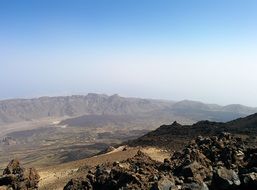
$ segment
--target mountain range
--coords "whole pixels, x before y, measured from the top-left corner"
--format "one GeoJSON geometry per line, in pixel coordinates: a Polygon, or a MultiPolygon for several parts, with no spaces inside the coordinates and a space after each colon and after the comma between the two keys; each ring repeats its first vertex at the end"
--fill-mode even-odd
{"type": "Polygon", "coordinates": [[[81,95],[50,97],[44,97],[29,99],[13,99],[0,101],[0,124],[10,123],[24,121],[31,121],[43,118],[58,117],[66,116],[70,118],[79,117],[85,115],[127,115],[163,117],[174,119],[178,119],[180,121],[187,120],[191,122],[200,121],[198,120],[206,119],[214,121],[227,121],[246,116],[257,112],[257,108],[254,108],[236,104],[232,105],[222,106],[214,104],[207,104],[200,102],[185,100],[176,102],[176,101],[159,100],[136,98],[127,98],[116,95],[109,96],[102,94],[89,93],[85,96],[81,95]]]}

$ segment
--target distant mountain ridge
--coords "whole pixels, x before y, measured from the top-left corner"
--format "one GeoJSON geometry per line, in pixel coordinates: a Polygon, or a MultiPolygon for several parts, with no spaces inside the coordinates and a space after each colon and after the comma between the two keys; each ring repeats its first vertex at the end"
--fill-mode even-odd
{"type": "Polygon", "coordinates": [[[182,116],[186,118],[189,118],[194,121],[206,120],[215,121],[220,121],[224,122],[238,118],[247,116],[257,112],[257,108],[249,107],[238,104],[233,104],[225,106],[221,106],[216,104],[207,104],[200,102],[187,100],[183,100],[175,103],[167,110],[165,111],[174,114],[172,115],[177,115],[182,116]]]}
{"type": "Polygon", "coordinates": [[[243,118],[239,118],[228,122],[213,122],[206,120],[200,121],[192,125],[182,125],[177,122],[176,121],[169,125],[163,125],[155,130],[150,132],[139,138],[128,143],[134,146],[150,146],[165,147],[171,149],[178,149],[182,147],[185,143],[198,136],[203,136],[216,135],[222,132],[228,132],[233,134],[250,136],[250,139],[255,139],[257,134],[257,114],[253,114],[243,118]]]}
{"type": "Polygon", "coordinates": [[[67,96],[53,97],[45,97],[30,99],[16,99],[6,100],[0,101],[0,123],[6,123],[29,120],[38,119],[46,117],[55,117],[68,116],[73,117],[83,115],[97,115],[95,114],[101,115],[105,114],[118,115],[127,115],[148,112],[157,110],[162,109],[173,104],[174,102],[170,101],[152,100],[136,98],[126,98],[115,95],[110,96],[99,94],[90,93],[86,96],[80,95],[67,96]]]}
{"type": "Polygon", "coordinates": [[[63,117],[61,116],[77,117],[85,115],[146,115],[150,116],[153,115],[157,117],[162,115],[168,118],[177,117],[187,118],[193,121],[198,121],[205,118],[210,120],[221,121],[226,121],[245,116],[257,112],[257,108],[253,108],[241,105],[234,105],[222,106],[211,104],[206,104],[199,102],[186,100],[178,102],[161,100],[134,98],[127,98],[116,95],[109,96],[102,94],[89,93],[88,95],[58,96],[60,97],[45,97],[30,99],[18,99],[4,100],[0,101],[0,124],[24,121],[28,121],[48,117],[63,117]]]}

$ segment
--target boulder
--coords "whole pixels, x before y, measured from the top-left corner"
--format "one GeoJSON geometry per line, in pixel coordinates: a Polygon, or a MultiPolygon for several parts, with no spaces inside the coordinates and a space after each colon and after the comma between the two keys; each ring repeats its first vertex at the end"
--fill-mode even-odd
{"type": "Polygon", "coordinates": [[[255,190],[257,187],[257,173],[252,172],[252,173],[243,174],[241,177],[241,180],[243,184],[244,189],[251,190],[255,190]]]}
{"type": "Polygon", "coordinates": [[[151,186],[151,190],[178,190],[178,188],[176,187],[174,179],[165,177],[162,177],[158,182],[154,183],[152,187],[151,186]]]}
{"type": "Polygon", "coordinates": [[[236,172],[230,169],[228,169],[224,167],[219,167],[214,173],[212,183],[212,189],[219,190],[227,190],[234,189],[238,188],[241,183],[239,177],[236,173],[236,172]]]}
{"type": "Polygon", "coordinates": [[[209,190],[208,186],[204,183],[197,183],[193,182],[192,183],[188,183],[182,184],[184,185],[180,188],[183,190],[209,190]]]}
{"type": "Polygon", "coordinates": [[[21,167],[20,164],[19,160],[15,159],[11,160],[10,162],[4,170],[3,173],[3,175],[16,174],[22,174],[24,172],[24,168],[21,167]]]}
{"type": "Polygon", "coordinates": [[[81,189],[86,190],[92,190],[93,188],[90,183],[91,182],[86,181],[88,180],[83,178],[78,178],[76,179],[72,179],[68,182],[64,188],[64,190],[78,190],[80,189],[83,190],[81,189]]]}
{"type": "Polygon", "coordinates": [[[40,177],[39,176],[36,170],[33,168],[26,169],[21,166],[20,162],[16,159],[15,159],[11,161],[4,170],[3,173],[3,175],[4,176],[0,177],[0,186],[4,188],[7,187],[7,189],[22,190],[27,190],[38,189],[38,185],[40,177]]]}
{"type": "Polygon", "coordinates": [[[188,165],[183,167],[181,170],[179,175],[183,176],[185,178],[189,178],[193,179],[194,182],[202,182],[208,179],[209,180],[211,179],[212,175],[212,171],[208,168],[202,165],[195,161],[194,162],[188,165]]]}

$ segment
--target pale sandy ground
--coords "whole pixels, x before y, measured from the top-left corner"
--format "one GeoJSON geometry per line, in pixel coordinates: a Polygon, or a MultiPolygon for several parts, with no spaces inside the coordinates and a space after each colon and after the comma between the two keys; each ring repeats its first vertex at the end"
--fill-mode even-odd
{"type": "Polygon", "coordinates": [[[171,156],[170,152],[169,152],[166,150],[158,149],[153,147],[149,147],[147,148],[143,148],[142,151],[143,152],[148,155],[154,160],[161,162],[163,162],[165,158],[170,158],[171,156]]]}
{"type": "Polygon", "coordinates": [[[2,124],[0,125],[0,129],[1,133],[0,136],[4,136],[9,133],[16,131],[20,131],[33,129],[55,125],[60,121],[69,118],[67,117],[46,117],[48,118],[44,118],[36,120],[36,119],[32,121],[25,121],[13,123],[7,124],[2,124]]]}
{"type": "Polygon", "coordinates": [[[129,148],[125,151],[123,151],[124,147],[120,147],[108,153],[81,160],[58,165],[53,167],[50,167],[39,169],[39,174],[41,178],[39,185],[39,189],[42,190],[61,190],[70,179],[77,176],[77,172],[76,172],[80,166],[82,166],[86,165],[90,167],[95,166],[99,164],[110,162],[119,161],[125,160],[132,157],[136,154],[139,149],[148,155],[153,159],[161,162],[166,158],[170,157],[170,155],[167,151],[154,148],[129,148]]]}

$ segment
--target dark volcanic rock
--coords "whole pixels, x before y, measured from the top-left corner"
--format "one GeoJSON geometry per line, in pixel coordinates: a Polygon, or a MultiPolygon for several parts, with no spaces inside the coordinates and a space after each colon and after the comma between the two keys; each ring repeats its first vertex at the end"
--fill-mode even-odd
{"type": "Polygon", "coordinates": [[[151,187],[151,190],[177,190],[178,188],[176,187],[174,179],[170,178],[170,179],[166,177],[163,177],[151,187]]]}
{"type": "Polygon", "coordinates": [[[16,174],[21,175],[24,171],[24,167],[23,169],[20,165],[20,163],[17,159],[13,159],[15,160],[12,160],[4,170],[3,173],[3,175],[16,174]]]}
{"type": "Polygon", "coordinates": [[[192,182],[194,183],[187,183],[183,184],[182,188],[180,189],[185,190],[209,190],[208,186],[204,183],[198,183],[192,182]]]}
{"type": "MultiPolygon", "coordinates": [[[[129,142],[129,146],[155,146],[173,150],[178,150],[182,148],[186,144],[198,136],[216,136],[222,132],[222,136],[227,135],[223,132],[228,132],[232,134],[247,135],[251,138],[256,138],[257,132],[257,113],[247,117],[234,120],[226,123],[218,122],[204,121],[200,121],[192,125],[181,125],[175,122],[170,125],[163,125],[157,129],[135,140],[129,142]]],[[[222,142],[219,143],[221,144],[217,144],[218,146],[222,146],[222,142]]],[[[224,138],[228,141],[229,139],[224,138]]],[[[206,142],[200,142],[205,143],[206,142]]]]}
{"type": "Polygon", "coordinates": [[[213,182],[212,185],[214,187],[217,189],[224,190],[237,189],[241,184],[241,182],[236,172],[230,169],[227,169],[223,167],[222,167],[218,169],[214,172],[214,176],[212,182],[213,182]]]}
{"type": "Polygon", "coordinates": [[[0,188],[1,186],[5,186],[9,189],[20,190],[27,190],[38,189],[39,176],[36,170],[33,168],[26,169],[21,166],[19,161],[15,159],[13,160],[12,160],[4,170],[3,172],[3,176],[1,177],[0,178],[0,188]]]}
{"type": "Polygon", "coordinates": [[[112,190],[119,189],[160,189],[171,187],[175,187],[175,183],[173,177],[166,172],[159,170],[161,163],[155,161],[150,158],[140,151],[138,151],[137,155],[134,157],[122,162],[116,162],[112,164],[99,165],[92,171],[91,171],[86,175],[86,179],[82,180],[79,182],[72,180],[65,186],[64,190],[76,189],[80,189],[76,187],[89,181],[92,189],[114,189],[112,190]]]}
{"type": "Polygon", "coordinates": [[[243,189],[253,190],[257,188],[257,173],[252,172],[250,173],[249,173],[241,175],[241,180],[243,184],[241,185],[245,188],[243,189]]]}
{"type": "Polygon", "coordinates": [[[243,140],[226,132],[222,132],[215,136],[207,137],[199,136],[193,140],[180,151],[175,152],[170,159],[165,159],[163,163],[155,161],[140,151],[135,157],[126,160],[119,163],[106,164],[98,166],[87,174],[83,180],[77,179],[73,179],[65,186],[65,190],[71,189],[76,190],[82,185],[85,189],[139,189],[164,190],[168,189],[181,190],[249,190],[257,189],[256,148],[247,148],[243,140]]]}
{"type": "Polygon", "coordinates": [[[93,189],[93,188],[90,183],[90,181],[89,181],[85,178],[86,179],[82,178],[77,178],[79,179],[73,179],[68,182],[64,188],[64,189],[69,190],[88,190],[93,189]]]}

